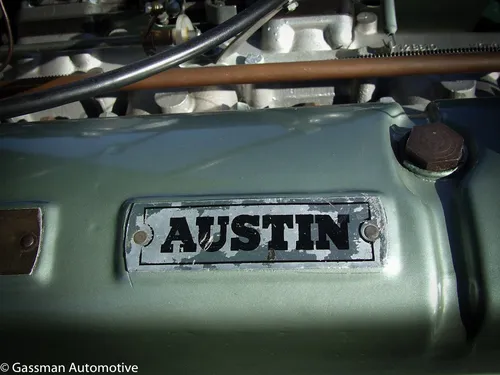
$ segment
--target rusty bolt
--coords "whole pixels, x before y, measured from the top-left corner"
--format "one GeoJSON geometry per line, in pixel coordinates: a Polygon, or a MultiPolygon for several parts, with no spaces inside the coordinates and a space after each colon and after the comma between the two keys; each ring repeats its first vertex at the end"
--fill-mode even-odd
{"type": "Polygon", "coordinates": [[[405,150],[408,160],[418,167],[430,171],[437,172],[451,170],[457,167],[462,157],[464,145],[464,140],[462,136],[443,123],[431,123],[413,128],[407,141],[405,150]]]}

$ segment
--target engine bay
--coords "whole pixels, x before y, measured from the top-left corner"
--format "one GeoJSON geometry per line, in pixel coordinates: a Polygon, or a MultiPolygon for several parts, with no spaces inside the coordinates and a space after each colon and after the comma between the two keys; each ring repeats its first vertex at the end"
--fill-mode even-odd
{"type": "MultiPolygon", "coordinates": [[[[393,2],[340,0],[329,2],[310,0],[303,3],[289,2],[268,14],[238,36],[176,66],[177,70],[155,76],[128,87],[104,91],[83,100],[3,119],[10,122],[101,117],[294,107],[394,101],[410,109],[422,112],[432,100],[497,96],[498,89],[496,69],[499,34],[494,23],[484,16],[491,7],[486,1],[470,2],[399,2],[396,7],[393,2]]],[[[174,48],[216,27],[245,9],[252,2],[196,1],[131,1],[119,0],[31,1],[7,2],[15,21],[14,32],[16,43],[11,64],[3,73],[2,98],[26,92],[35,92],[114,70],[174,48]]],[[[9,47],[2,46],[0,51],[5,58],[9,47]]]]}
{"type": "Polygon", "coordinates": [[[500,182],[500,89],[500,1],[494,0],[195,0],[0,0],[0,62],[0,309],[0,371],[4,373],[79,373],[210,374],[492,374],[499,373],[500,299],[500,200],[497,193],[500,182]]]}

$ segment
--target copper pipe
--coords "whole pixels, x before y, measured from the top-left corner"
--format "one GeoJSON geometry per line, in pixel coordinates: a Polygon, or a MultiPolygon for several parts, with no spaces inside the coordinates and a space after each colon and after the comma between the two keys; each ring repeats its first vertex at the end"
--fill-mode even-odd
{"type": "MultiPolygon", "coordinates": [[[[378,77],[387,77],[413,75],[468,73],[476,73],[500,71],[500,52],[491,52],[487,53],[479,53],[444,55],[411,56],[380,58],[365,58],[355,59],[263,64],[188,68],[174,68],[120,89],[126,91],[219,85],[309,81],[331,79],[344,79],[378,77]]],[[[32,92],[73,82],[90,76],[86,74],[60,77],[28,91],[32,92]]]]}

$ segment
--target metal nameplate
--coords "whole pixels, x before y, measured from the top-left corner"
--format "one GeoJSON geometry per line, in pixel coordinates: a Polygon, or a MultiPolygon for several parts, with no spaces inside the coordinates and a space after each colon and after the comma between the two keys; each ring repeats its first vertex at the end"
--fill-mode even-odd
{"type": "Polygon", "coordinates": [[[31,209],[12,209],[0,210],[0,275],[27,275],[31,274],[35,265],[38,255],[40,247],[41,229],[42,226],[41,221],[42,219],[41,210],[36,207],[31,209]]]}
{"type": "Polygon", "coordinates": [[[126,266],[128,271],[164,271],[178,269],[223,269],[258,268],[377,267],[381,265],[385,250],[384,215],[378,198],[364,197],[322,199],[254,199],[218,201],[134,203],[130,205],[124,240],[126,266]]]}

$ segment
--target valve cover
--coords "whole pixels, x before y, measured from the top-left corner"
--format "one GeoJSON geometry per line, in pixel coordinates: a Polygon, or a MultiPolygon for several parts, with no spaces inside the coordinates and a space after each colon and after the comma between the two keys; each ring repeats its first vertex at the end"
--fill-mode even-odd
{"type": "Polygon", "coordinates": [[[38,210],[40,230],[37,234],[38,255],[30,274],[0,276],[0,322],[3,361],[37,363],[122,363],[138,366],[140,373],[276,373],[299,374],[372,371],[417,373],[461,370],[464,362],[471,371],[494,371],[500,328],[500,256],[497,250],[500,204],[496,192],[500,168],[497,100],[463,100],[432,103],[427,118],[410,118],[397,103],[204,114],[118,118],[26,124],[2,124],[0,142],[0,211],[38,210]],[[412,128],[428,121],[441,121],[464,137],[468,156],[454,173],[445,176],[423,175],[402,165],[398,146],[412,128]]]}

